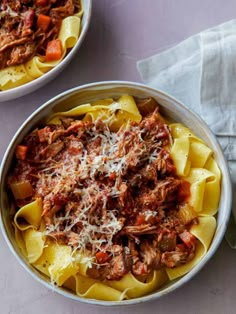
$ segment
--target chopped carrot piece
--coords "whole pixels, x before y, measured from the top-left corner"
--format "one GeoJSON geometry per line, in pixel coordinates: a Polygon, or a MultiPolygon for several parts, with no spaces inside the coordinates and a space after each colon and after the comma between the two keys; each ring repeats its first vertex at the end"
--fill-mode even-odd
{"type": "Polygon", "coordinates": [[[186,250],[186,245],[183,243],[179,244],[176,245],[176,250],[181,252],[185,252],[186,250]]]}
{"type": "Polygon", "coordinates": [[[43,14],[39,14],[38,16],[37,23],[37,27],[41,29],[45,32],[47,31],[51,22],[51,18],[48,16],[43,14]]]}
{"type": "Polygon", "coordinates": [[[48,127],[44,127],[46,128],[39,129],[37,133],[38,133],[39,140],[40,142],[44,142],[48,140],[50,132],[50,128],[48,127]]]}
{"type": "Polygon", "coordinates": [[[25,160],[27,151],[28,149],[28,147],[24,145],[18,145],[16,148],[16,149],[15,153],[17,158],[21,160],[25,160]]]}
{"type": "Polygon", "coordinates": [[[143,214],[139,214],[136,218],[136,225],[141,225],[147,223],[145,219],[145,216],[143,214]]]}
{"type": "Polygon", "coordinates": [[[110,174],[109,179],[111,180],[115,180],[116,176],[116,172],[114,171],[110,174]]]}
{"type": "Polygon", "coordinates": [[[46,6],[48,4],[48,0],[36,0],[36,5],[41,6],[46,6]]]}
{"type": "Polygon", "coordinates": [[[62,45],[60,39],[56,39],[49,42],[48,42],[46,50],[46,61],[54,61],[59,60],[62,56],[62,45]]]}
{"type": "Polygon", "coordinates": [[[96,254],[96,258],[98,263],[101,264],[102,264],[108,261],[110,257],[109,256],[106,252],[101,251],[97,253],[96,254]]]}

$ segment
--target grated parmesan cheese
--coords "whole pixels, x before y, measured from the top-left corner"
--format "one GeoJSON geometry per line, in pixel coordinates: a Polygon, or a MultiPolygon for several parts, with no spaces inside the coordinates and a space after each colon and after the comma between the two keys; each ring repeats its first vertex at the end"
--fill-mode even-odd
{"type": "MultiPolygon", "coordinates": [[[[49,218],[46,229],[46,235],[52,235],[63,232],[70,245],[78,250],[86,250],[88,247],[93,252],[100,250],[104,247],[111,247],[113,244],[113,238],[123,228],[124,220],[117,209],[115,203],[113,209],[109,206],[110,200],[121,199],[122,205],[122,198],[125,194],[127,189],[123,178],[126,173],[129,165],[137,166],[140,162],[148,165],[153,163],[157,158],[160,150],[157,145],[150,152],[148,144],[144,139],[146,135],[145,129],[140,129],[139,125],[128,123],[120,129],[117,133],[113,132],[109,129],[109,121],[102,122],[98,119],[93,123],[87,123],[83,134],[83,129],[78,130],[79,138],[75,135],[67,137],[66,144],[62,151],[58,162],[52,159],[46,167],[39,171],[38,175],[39,179],[37,183],[37,193],[43,198],[44,210],[51,206],[51,211],[46,214],[49,218]],[[63,207],[63,212],[55,215],[53,211],[59,211],[63,207]],[[50,217],[51,212],[54,214],[50,217]]],[[[150,218],[155,216],[157,212],[151,211],[146,211],[145,216],[146,222],[150,218]]],[[[113,103],[112,107],[114,111],[117,110],[117,105],[113,103]]],[[[79,128],[83,127],[83,124],[76,124],[76,120],[73,125],[78,125],[79,128]]],[[[138,175],[141,181],[142,175],[138,175]]]]}

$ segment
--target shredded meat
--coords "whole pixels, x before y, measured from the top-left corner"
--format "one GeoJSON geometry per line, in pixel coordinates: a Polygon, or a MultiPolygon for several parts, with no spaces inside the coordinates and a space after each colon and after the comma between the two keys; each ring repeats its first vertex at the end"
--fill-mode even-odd
{"type": "Polygon", "coordinates": [[[62,118],[62,125],[49,125],[34,130],[24,138],[22,144],[28,147],[27,153],[24,159],[18,159],[15,167],[8,180],[10,185],[14,182],[29,180],[32,186],[33,195],[24,200],[15,200],[20,203],[32,201],[36,198],[41,197],[43,204],[43,218],[46,224],[46,234],[60,243],[69,245],[76,249],[84,249],[90,252],[94,259],[92,266],[88,271],[88,275],[94,278],[110,280],[119,280],[130,271],[136,276],[145,278],[154,270],[164,267],[175,267],[192,259],[194,255],[197,240],[188,231],[191,224],[191,220],[186,224],[179,217],[177,209],[187,203],[189,185],[176,175],[175,168],[169,152],[169,148],[172,142],[169,127],[159,115],[157,103],[149,99],[140,101],[139,106],[150,102],[155,110],[151,114],[147,111],[140,123],[132,122],[115,133],[110,130],[107,124],[98,119],[95,123],[71,118],[62,118]],[[186,192],[180,193],[183,186],[186,192]]]}
{"type": "Polygon", "coordinates": [[[145,240],[141,242],[140,247],[140,256],[143,261],[143,263],[150,269],[148,270],[156,269],[160,266],[161,254],[160,250],[158,250],[156,241],[151,241],[145,240]]]}
{"type": "Polygon", "coordinates": [[[15,46],[11,49],[10,58],[7,62],[7,64],[8,66],[20,64],[24,63],[26,59],[30,59],[34,54],[35,48],[35,46],[33,42],[27,42],[27,39],[26,42],[24,45],[17,45],[15,46]]]}
{"type": "Polygon", "coordinates": [[[131,270],[132,266],[132,258],[130,254],[123,251],[123,248],[122,250],[116,253],[110,258],[109,262],[108,262],[103,265],[92,265],[94,266],[87,271],[88,275],[93,278],[103,280],[103,279],[112,280],[118,280],[120,279],[131,270]]]}
{"type": "Polygon", "coordinates": [[[164,252],[161,257],[161,262],[168,267],[172,268],[176,266],[178,266],[187,262],[189,254],[187,253],[189,252],[181,252],[173,251],[171,252],[164,252]]]}
{"type": "Polygon", "coordinates": [[[155,233],[157,226],[155,225],[151,226],[150,224],[142,224],[144,225],[140,225],[132,226],[131,225],[123,227],[123,232],[124,232],[131,235],[137,235],[148,234],[155,233]]]}
{"type": "Polygon", "coordinates": [[[66,17],[66,16],[73,15],[75,10],[75,6],[73,2],[75,2],[72,0],[67,0],[64,5],[59,7],[53,8],[52,9],[50,13],[50,15],[55,24],[59,22],[57,21],[60,21],[66,17]]]}
{"type": "Polygon", "coordinates": [[[80,10],[80,0],[50,0],[45,3],[47,4],[38,4],[36,0],[25,0],[21,1],[5,0],[0,2],[0,70],[9,66],[22,64],[31,59],[35,55],[39,55],[44,56],[46,48],[48,42],[58,37],[59,32],[62,20],[66,17],[74,14],[80,10]],[[50,17],[51,21],[49,27],[44,30],[38,26],[37,22],[39,14],[42,14],[50,17]]]}
{"type": "Polygon", "coordinates": [[[51,158],[55,156],[63,149],[64,145],[65,144],[61,141],[59,140],[53,143],[48,145],[47,147],[43,148],[43,149],[40,153],[41,157],[46,158],[44,159],[49,158],[51,158]]]}
{"type": "Polygon", "coordinates": [[[152,98],[150,96],[149,98],[145,98],[143,99],[137,98],[136,101],[137,106],[139,110],[139,111],[143,117],[147,116],[153,112],[158,106],[157,102],[152,98]]]}

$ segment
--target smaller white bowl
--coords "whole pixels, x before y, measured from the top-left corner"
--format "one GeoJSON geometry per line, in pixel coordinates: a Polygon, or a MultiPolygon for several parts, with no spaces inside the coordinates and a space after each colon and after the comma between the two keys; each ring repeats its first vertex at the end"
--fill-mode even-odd
{"type": "Polygon", "coordinates": [[[58,65],[42,76],[32,81],[18,87],[4,91],[0,91],[0,102],[6,101],[18,98],[25,95],[30,93],[40,88],[57,76],[69,63],[78,51],[84,39],[88,29],[90,22],[91,18],[92,6],[92,0],[81,0],[83,8],[83,15],[81,23],[81,31],[80,35],[76,44],[60,63],[58,65]]]}

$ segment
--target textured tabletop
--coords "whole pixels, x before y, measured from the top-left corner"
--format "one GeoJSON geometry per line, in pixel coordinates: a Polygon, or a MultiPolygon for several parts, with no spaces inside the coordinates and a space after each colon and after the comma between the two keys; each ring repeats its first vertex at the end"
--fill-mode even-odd
{"type": "MultiPolygon", "coordinates": [[[[0,141],[0,161],[12,136],[23,121],[38,107],[53,96],[72,87],[86,83],[107,80],[127,80],[140,82],[140,78],[136,68],[136,62],[140,59],[150,56],[174,45],[191,35],[210,27],[234,18],[236,10],[236,2],[232,0],[145,0],[94,0],[91,25],[81,49],[66,69],[53,81],[34,93],[13,101],[0,103],[0,124],[1,128],[0,141]]],[[[142,304],[137,306],[117,308],[105,308],[84,304],[65,298],[46,288],[34,280],[19,264],[8,248],[1,234],[0,237],[0,314],[39,314],[44,313],[69,314],[84,313],[88,314],[149,313],[186,313],[190,314],[197,313],[232,314],[236,313],[236,252],[230,249],[224,240],[211,260],[189,283],[167,296],[154,302],[142,304]]]]}

